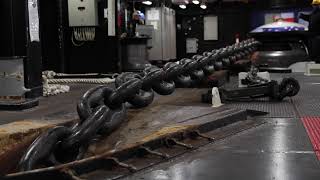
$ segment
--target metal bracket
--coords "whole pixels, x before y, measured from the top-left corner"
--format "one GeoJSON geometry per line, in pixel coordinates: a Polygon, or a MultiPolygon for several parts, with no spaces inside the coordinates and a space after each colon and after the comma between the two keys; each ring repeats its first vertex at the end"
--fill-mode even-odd
{"type": "Polygon", "coordinates": [[[122,167],[129,170],[131,172],[136,172],[137,170],[138,169],[134,166],[129,164],[127,164],[120,162],[117,158],[111,157],[107,157],[109,158],[105,158],[105,160],[110,161],[120,167],[122,167]]]}
{"type": "Polygon", "coordinates": [[[198,131],[194,131],[189,134],[193,137],[198,137],[206,139],[209,141],[213,141],[216,139],[211,137],[210,137],[203,134],[198,131]]]}
{"type": "Polygon", "coordinates": [[[160,157],[166,159],[170,157],[168,154],[162,153],[155,151],[154,151],[147,147],[142,146],[141,148],[140,146],[140,150],[144,151],[146,153],[160,157]]]}
{"type": "Polygon", "coordinates": [[[175,145],[189,149],[193,149],[195,148],[191,145],[183,143],[173,138],[169,138],[171,139],[166,139],[165,141],[166,145],[170,147],[171,146],[175,145]]]}

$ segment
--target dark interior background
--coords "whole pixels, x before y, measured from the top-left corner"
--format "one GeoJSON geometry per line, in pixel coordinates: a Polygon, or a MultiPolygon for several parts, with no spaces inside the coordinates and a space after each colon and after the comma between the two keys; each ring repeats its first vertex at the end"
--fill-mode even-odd
{"type": "Polygon", "coordinates": [[[4,57],[11,56],[26,56],[26,45],[27,47],[26,40],[26,32],[25,25],[26,27],[25,14],[25,5],[23,1],[15,0],[0,0],[0,15],[1,19],[0,38],[0,56],[4,57]]]}
{"type": "Polygon", "coordinates": [[[107,7],[107,0],[102,0],[98,1],[99,25],[96,29],[96,40],[93,42],[87,42],[83,45],[79,47],[74,46],[71,42],[72,30],[68,25],[67,0],[56,0],[54,1],[40,0],[42,25],[43,49],[43,53],[44,69],[50,69],[58,72],[77,73],[93,72],[104,73],[115,71],[117,71],[117,37],[109,37],[107,33],[107,22],[103,15],[103,9],[107,7]]]}
{"type": "Polygon", "coordinates": [[[192,56],[194,54],[186,54],[186,38],[195,38],[199,39],[198,46],[199,44],[199,49],[198,53],[226,46],[235,42],[236,34],[239,34],[240,39],[244,39],[247,37],[247,33],[255,28],[264,24],[264,17],[265,13],[288,12],[294,12],[297,17],[299,12],[306,9],[306,11],[311,10],[310,7],[311,0],[259,0],[253,0],[248,3],[238,2],[223,2],[218,0],[213,3],[209,4],[207,10],[202,10],[197,6],[189,4],[187,9],[183,10],[177,7],[176,8],[177,16],[176,14],[177,23],[182,25],[182,29],[177,31],[177,54],[179,59],[192,56]],[[218,16],[218,41],[204,41],[203,22],[203,16],[210,15],[218,16]],[[184,29],[185,24],[189,21],[192,23],[187,23],[188,27],[191,27],[192,31],[184,29]]]}
{"type": "MultiPolygon", "coordinates": [[[[110,72],[116,72],[119,70],[120,52],[118,47],[119,41],[118,37],[109,37],[107,34],[107,26],[106,19],[103,18],[103,9],[107,7],[107,0],[99,0],[99,25],[96,29],[96,41],[86,43],[80,47],[73,46],[71,42],[71,29],[68,24],[67,0],[39,0],[40,6],[40,20],[43,70],[53,70],[59,72],[74,73],[97,72],[105,73],[110,72]]],[[[247,33],[256,26],[261,25],[264,13],[268,12],[288,10],[297,12],[304,8],[310,8],[311,0],[250,0],[249,3],[233,2],[228,2],[224,3],[219,0],[209,4],[207,10],[202,10],[198,7],[189,5],[186,10],[182,10],[176,6],[165,0],[166,4],[176,10],[176,22],[181,25],[190,20],[189,26],[192,26],[192,31],[185,35],[185,29],[177,30],[177,54],[179,59],[187,56],[185,46],[185,39],[189,37],[195,37],[199,39],[199,52],[218,48],[235,42],[235,34],[239,34],[241,39],[245,38],[247,33]],[[219,41],[203,41],[203,15],[217,15],[219,22],[219,41]]],[[[2,22],[2,28],[0,28],[0,56],[26,55],[25,42],[25,29],[19,28],[11,23],[23,25],[24,21],[24,9],[23,1],[19,0],[0,0],[0,15],[2,22]],[[8,11],[14,6],[14,11],[8,11]]],[[[122,4],[132,3],[132,0],[121,0],[122,4]]],[[[124,24],[124,17],[117,17],[121,20],[120,24],[124,24]]],[[[124,31],[122,28],[120,32],[117,27],[118,34],[124,31]]],[[[159,0],[155,5],[161,2],[159,0]]],[[[140,9],[144,6],[138,6],[140,9]]]]}
{"type": "Polygon", "coordinates": [[[209,5],[207,10],[200,10],[199,12],[199,7],[193,6],[185,10],[177,9],[176,16],[177,24],[181,24],[181,30],[177,30],[177,54],[178,59],[185,57],[192,56],[192,54],[186,54],[186,38],[195,38],[199,39],[198,46],[199,44],[199,48],[198,52],[202,52],[222,47],[235,42],[235,35],[239,34],[241,39],[246,38],[246,35],[249,31],[250,17],[250,13],[246,4],[240,3],[233,3],[231,4],[221,4],[217,6],[209,5]],[[203,17],[207,15],[213,15],[218,16],[218,41],[204,41],[203,17]],[[188,31],[189,27],[191,27],[191,31],[188,31]]]}

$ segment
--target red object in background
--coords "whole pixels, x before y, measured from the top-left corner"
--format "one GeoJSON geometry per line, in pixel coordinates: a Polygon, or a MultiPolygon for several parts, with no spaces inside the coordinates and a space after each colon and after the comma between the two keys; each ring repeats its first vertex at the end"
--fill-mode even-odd
{"type": "Polygon", "coordinates": [[[315,152],[318,158],[319,161],[320,159],[320,117],[305,117],[301,119],[304,125],[305,129],[306,129],[315,152]]]}
{"type": "Polygon", "coordinates": [[[273,21],[276,22],[280,20],[288,22],[295,22],[294,13],[288,12],[284,13],[282,13],[274,15],[273,17],[273,21]]]}
{"type": "Polygon", "coordinates": [[[117,19],[118,23],[118,28],[121,29],[122,25],[122,18],[123,18],[121,13],[119,13],[118,16],[118,21],[117,19]]]}
{"type": "Polygon", "coordinates": [[[284,21],[289,22],[295,22],[294,13],[281,13],[281,16],[284,21]]]}

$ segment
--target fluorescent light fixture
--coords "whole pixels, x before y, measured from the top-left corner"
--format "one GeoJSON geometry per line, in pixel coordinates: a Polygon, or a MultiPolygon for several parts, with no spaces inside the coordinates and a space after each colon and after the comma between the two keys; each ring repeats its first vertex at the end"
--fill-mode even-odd
{"type": "Polygon", "coordinates": [[[187,8],[186,5],[182,4],[178,6],[182,9],[186,9],[187,8]]]}
{"type": "Polygon", "coordinates": [[[200,8],[205,9],[207,8],[206,3],[205,5],[204,3],[200,5],[200,8]]]}
{"type": "Polygon", "coordinates": [[[199,0],[193,0],[192,3],[197,5],[201,3],[200,2],[199,0]]]}
{"type": "Polygon", "coordinates": [[[146,5],[152,5],[152,2],[150,1],[143,1],[142,3],[146,5]]]}

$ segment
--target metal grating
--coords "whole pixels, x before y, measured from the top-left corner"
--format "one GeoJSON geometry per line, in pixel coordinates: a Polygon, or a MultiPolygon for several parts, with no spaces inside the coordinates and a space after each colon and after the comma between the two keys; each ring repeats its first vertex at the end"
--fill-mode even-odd
{"type": "MultiPolygon", "coordinates": [[[[252,101],[230,102],[229,101],[226,105],[231,108],[246,109],[261,111],[267,112],[270,113],[264,117],[273,117],[280,118],[280,117],[284,118],[299,117],[295,109],[295,107],[292,103],[290,99],[288,99],[288,98],[281,102],[271,102],[270,103],[269,98],[260,98],[262,99],[257,99],[252,101]]],[[[230,79],[230,83],[224,85],[224,88],[237,88],[238,84],[238,78],[237,76],[235,77],[231,77],[230,79]]],[[[271,74],[272,79],[275,80],[280,81],[283,77],[284,76],[288,76],[288,74],[271,74]]],[[[291,73],[290,76],[292,75],[291,73]]]]}
{"type": "Polygon", "coordinates": [[[314,148],[314,150],[319,160],[320,160],[320,118],[318,117],[305,117],[301,119],[306,129],[309,136],[311,142],[314,148]]]}
{"type": "Polygon", "coordinates": [[[314,76],[305,76],[302,74],[294,74],[296,79],[300,82],[301,89],[298,95],[292,99],[293,104],[294,104],[298,113],[300,117],[309,116],[320,116],[320,85],[314,84],[315,83],[320,83],[320,77],[314,76]]]}
{"type": "Polygon", "coordinates": [[[294,117],[298,117],[298,114],[297,114],[293,105],[289,100],[287,100],[283,102],[266,102],[262,101],[244,102],[233,102],[229,104],[226,105],[233,108],[243,109],[247,109],[261,111],[267,112],[270,113],[264,117],[272,117],[281,118],[279,117],[285,118],[294,117]]]}
{"type": "MultiPolygon", "coordinates": [[[[316,116],[320,116],[320,76],[306,76],[302,73],[291,73],[289,74],[271,74],[271,78],[280,82],[283,78],[288,77],[293,77],[297,79],[300,83],[301,88],[299,93],[297,96],[293,97],[289,100],[287,99],[282,102],[268,102],[267,98],[256,101],[246,102],[231,102],[227,104],[227,106],[236,108],[245,109],[249,109],[263,111],[270,113],[265,117],[293,117],[316,116]]],[[[237,77],[232,77],[229,84],[225,85],[226,88],[235,88],[238,83],[237,77]]]]}

